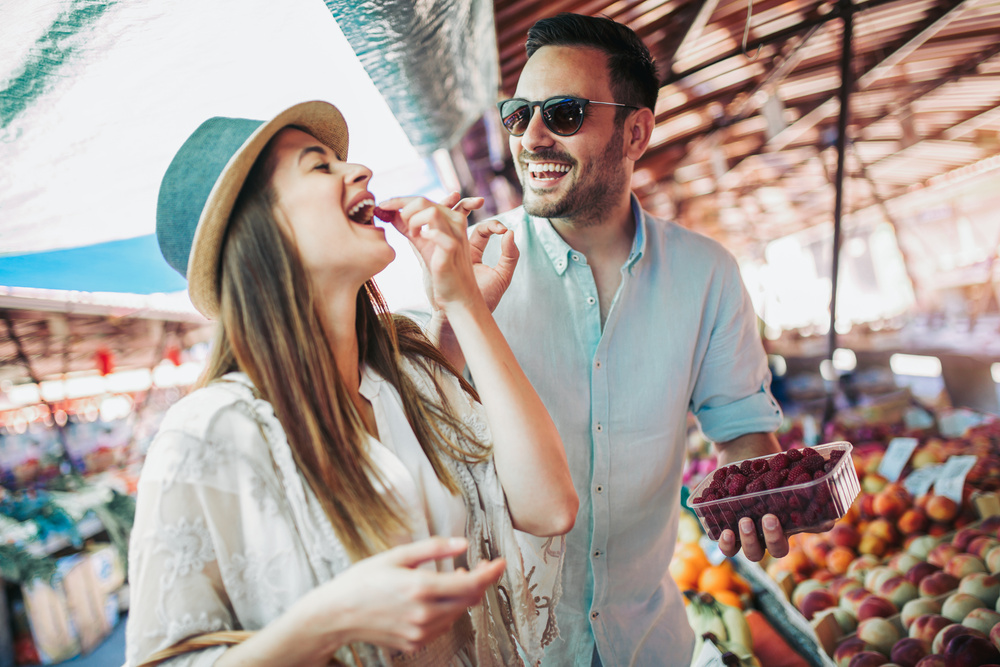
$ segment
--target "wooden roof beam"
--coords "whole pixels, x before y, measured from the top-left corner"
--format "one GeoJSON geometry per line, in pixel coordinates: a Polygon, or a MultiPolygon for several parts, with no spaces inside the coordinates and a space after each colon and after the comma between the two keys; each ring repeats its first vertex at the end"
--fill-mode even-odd
{"type": "Polygon", "coordinates": [[[684,51],[688,47],[700,37],[711,16],[714,12],[718,4],[718,0],[701,0],[698,11],[688,28],[685,32],[672,57],[669,70],[677,74],[675,67],[678,58],[684,51]]]}

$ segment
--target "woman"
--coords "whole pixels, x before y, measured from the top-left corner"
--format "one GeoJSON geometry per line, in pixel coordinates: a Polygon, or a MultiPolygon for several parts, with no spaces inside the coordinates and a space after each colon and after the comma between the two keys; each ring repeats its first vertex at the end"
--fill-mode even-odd
{"type": "Polygon", "coordinates": [[[241,643],[192,650],[172,659],[169,665],[324,665],[335,659],[350,664],[464,665],[536,662],[556,631],[551,611],[557,597],[562,538],[573,524],[578,503],[557,431],[496,326],[475,282],[463,214],[419,198],[391,200],[380,212],[411,238],[430,270],[435,305],[447,315],[477,383],[478,397],[410,321],[390,315],[371,278],[395,257],[382,229],[371,224],[376,202],[366,188],[372,173],[347,161],[347,127],[335,106],[309,101],[286,110],[268,122],[214,117],[199,127],[178,152],[162,181],[157,213],[157,233],[165,258],[187,278],[193,304],[221,325],[202,385],[168,411],[142,469],[130,554],[131,608],[128,629],[128,664],[137,665],[164,648],[189,649],[200,644],[184,640],[233,629],[255,631],[241,643]]]}

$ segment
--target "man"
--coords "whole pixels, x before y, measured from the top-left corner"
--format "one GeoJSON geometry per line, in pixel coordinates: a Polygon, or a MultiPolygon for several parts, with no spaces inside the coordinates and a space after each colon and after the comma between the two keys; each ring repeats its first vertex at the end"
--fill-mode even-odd
{"type": "MultiPolygon", "coordinates": [[[[474,243],[511,229],[485,251],[482,283],[511,283],[493,314],[563,437],[580,502],[576,525],[569,535],[563,577],[563,597],[556,610],[561,636],[546,652],[547,665],[689,665],[694,641],[679,591],[667,572],[676,539],[688,409],[696,414],[704,434],[718,444],[720,465],[781,450],[771,432],[780,425],[781,411],[769,391],[770,376],[750,301],[733,257],[714,241],[644,213],[629,188],[634,165],[649,144],[659,83],[649,51],[631,30],[606,18],[563,14],[537,22],[528,32],[527,59],[513,99],[498,104],[523,190],[523,206],[473,229],[474,243]]],[[[741,543],[746,557],[759,561],[766,547],[775,557],[787,554],[787,541],[773,514],[764,519],[765,544],[759,544],[751,519],[741,522],[741,543]]],[[[728,556],[741,548],[728,529],[718,543],[728,556]]],[[[447,347],[447,325],[436,315],[431,329],[447,347]]],[[[462,354],[452,346],[449,354],[460,363],[462,354]]]]}

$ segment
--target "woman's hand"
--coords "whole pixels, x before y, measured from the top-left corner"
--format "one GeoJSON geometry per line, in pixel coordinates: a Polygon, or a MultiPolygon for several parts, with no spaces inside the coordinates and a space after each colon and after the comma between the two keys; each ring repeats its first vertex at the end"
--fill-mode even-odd
{"type": "Polygon", "coordinates": [[[380,213],[390,213],[392,225],[411,241],[423,266],[426,290],[434,311],[447,310],[451,305],[462,304],[468,305],[477,298],[472,288],[476,287],[491,311],[495,308],[510,282],[518,257],[518,252],[511,232],[498,221],[488,221],[475,226],[470,233],[466,225],[466,216],[483,205],[483,198],[461,198],[454,192],[438,204],[419,197],[390,199],[379,205],[380,213]],[[492,235],[502,235],[502,255],[495,268],[482,263],[483,253],[492,235]]]}
{"type": "Polygon", "coordinates": [[[309,606],[314,623],[334,623],[339,627],[332,637],[331,649],[359,641],[406,651],[415,650],[448,630],[469,607],[479,602],[487,588],[498,580],[505,568],[504,559],[498,559],[482,564],[471,571],[460,569],[446,574],[416,568],[422,563],[456,556],[465,552],[468,545],[464,538],[431,538],[394,548],[360,561],[304,598],[309,606]]]}

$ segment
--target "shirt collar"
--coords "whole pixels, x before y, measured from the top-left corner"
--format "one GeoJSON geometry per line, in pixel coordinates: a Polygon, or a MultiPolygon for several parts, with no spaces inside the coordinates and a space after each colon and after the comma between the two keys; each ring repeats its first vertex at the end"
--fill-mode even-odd
{"type": "Polygon", "coordinates": [[[361,369],[360,375],[361,377],[360,381],[359,392],[364,398],[370,402],[379,394],[379,390],[383,379],[375,370],[365,363],[361,369]]]}
{"type": "MultiPolygon", "coordinates": [[[[534,229],[557,274],[562,275],[569,266],[568,256],[574,251],[556,231],[548,219],[531,216],[525,212],[525,216],[534,229]]],[[[643,254],[646,246],[645,215],[637,198],[633,193],[630,197],[632,212],[636,222],[636,231],[631,251],[625,265],[630,270],[643,254]]]]}

